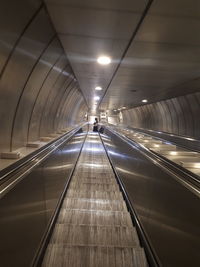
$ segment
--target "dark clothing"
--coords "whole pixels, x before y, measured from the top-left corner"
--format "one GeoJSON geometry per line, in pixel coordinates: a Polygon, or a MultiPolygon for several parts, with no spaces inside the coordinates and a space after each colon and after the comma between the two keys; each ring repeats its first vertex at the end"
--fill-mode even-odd
{"type": "Polygon", "coordinates": [[[102,126],[99,130],[99,132],[103,134],[104,132],[104,128],[102,126]]]}
{"type": "Polygon", "coordinates": [[[95,121],[93,125],[94,125],[93,128],[93,132],[98,132],[98,119],[96,118],[95,117],[95,121]]]}
{"type": "Polygon", "coordinates": [[[98,132],[98,123],[95,122],[93,128],[93,132],[98,132]]]}
{"type": "Polygon", "coordinates": [[[98,126],[94,126],[93,128],[93,132],[98,132],[98,126]]]}

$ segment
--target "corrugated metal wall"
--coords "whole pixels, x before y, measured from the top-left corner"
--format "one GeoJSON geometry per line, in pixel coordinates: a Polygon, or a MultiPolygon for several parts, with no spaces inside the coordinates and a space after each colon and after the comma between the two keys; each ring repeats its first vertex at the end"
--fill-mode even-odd
{"type": "Polygon", "coordinates": [[[128,110],[122,111],[123,117],[123,123],[124,123],[137,128],[142,128],[162,131],[179,135],[189,136],[194,137],[200,139],[200,122],[199,118],[200,114],[200,93],[198,92],[196,93],[187,95],[162,101],[155,103],[142,106],[128,110]]]}
{"type": "Polygon", "coordinates": [[[44,6],[40,0],[22,0],[20,1],[8,0],[0,3],[0,31],[1,35],[0,42],[0,152],[5,151],[11,151],[26,145],[27,141],[31,141],[38,140],[40,136],[46,136],[77,122],[82,121],[86,110],[85,102],[71,68],[60,43],[44,6]]]}

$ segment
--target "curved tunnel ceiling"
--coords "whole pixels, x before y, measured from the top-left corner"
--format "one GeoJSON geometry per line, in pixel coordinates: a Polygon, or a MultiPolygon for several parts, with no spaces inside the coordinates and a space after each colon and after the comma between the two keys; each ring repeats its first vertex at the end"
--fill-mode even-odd
{"type": "Polygon", "coordinates": [[[143,98],[147,99],[150,103],[190,93],[199,91],[200,79],[200,40],[199,36],[200,20],[200,3],[196,0],[189,1],[185,0],[153,0],[152,3],[145,0],[104,0],[98,1],[82,0],[46,0],[47,7],[54,25],[77,78],[81,89],[91,108],[96,86],[100,86],[104,89],[98,93],[101,97],[100,104],[101,109],[115,109],[124,106],[128,108],[140,106],[143,98]],[[112,59],[112,63],[108,66],[99,66],[96,62],[97,57],[102,54],[108,54],[112,59]]]}
{"type": "Polygon", "coordinates": [[[26,146],[28,142],[36,141],[43,137],[57,133],[83,120],[84,114],[87,109],[86,105],[75,76],[54,29],[51,22],[44,5],[41,1],[23,0],[19,2],[7,0],[0,3],[0,30],[1,34],[0,43],[0,120],[1,124],[0,131],[0,152],[10,152],[26,146]]]}
{"type": "Polygon", "coordinates": [[[5,0],[0,3],[0,30],[1,34],[0,45],[0,151],[12,151],[25,146],[28,142],[36,141],[84,120],[84,115],[88,108],[85,99],[92,106],[94,95],[98,93],[100,97],[101,109],[112,109],[126,106],[130,111],[121,116],[132,124],[137,123],[138,127],[161,129],[178,133],[198,136],[200,127],[198,121],[199,107],[200,59],[199,15],[200,1],[173,0],[156,0],[152,2],[137,0],[105,0],[97,1],[87,0],[83,1],[77,0],[46,0],[48,11],[41,0],[23,0],[19,1],[5,0]],[[96,59],[101,54],[111,55],[112,63],[106,66],[97,65],[96,59]],[[143,106],[141,102],[146,97],[149,101],[145,107],[134,111],[134,107],[143,106]],[[101,86],[104,90],[95,92],[95,86],[101,86]],[[155,116],[158,111],[161,116],[158,121],[155,116]],[[51,21],[47,13],[51,14],[51,21]]]}
{"type": "Polygon", "coordinates": [[[98,92],[99,96],[103,96],[126,48],[132,35],[136,28],[146,6],[147,2],[146,0],[138,0],[132,1],[128,0],[124,1],[120,0],[116,1],[106,1],[108,0],[95,1],[85,0],[87,1],[57,0],[59,1],[46,0],[47,7],[54,25],[76,76],[80,86],[90,107],[92,104],[96,86],[101,86],[103,90],[98,92]],[[103,54],[104,55],[109,55],[112,59],[112,63],[106,66],[102,66],[97,63],[97,57],[103,54]]]}

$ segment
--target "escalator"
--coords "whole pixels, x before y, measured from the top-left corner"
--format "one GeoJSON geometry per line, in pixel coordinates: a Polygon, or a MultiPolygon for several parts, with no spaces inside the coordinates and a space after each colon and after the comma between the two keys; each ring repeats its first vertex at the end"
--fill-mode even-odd
{"type": "Polygon", "coordinates": [[[183,183],[184,179],[181,175],[170,170],[158,159],[138,145],[107,127],[102,134],[88,132],[88,127],[82,128],[78,128],[62,137],[40,152],[39,159],[36,155],[7,174],[3,173],[0,186],[1,199],[0,212],[0,254],[2,267],[40,267],[62,266],[103,267],[111,266],[122,267],[145,266],[184,267],[191,266],[195,267],[199,265],[200,234],[199,229],[200,220],[199,211],[199,193],[197,185],[183,183]]]}
{"type": "MultiPolygon", "coordinates": [[[[141,143],[144,139],[132,140],[132,136],[126,137],[124,133],[122,135],[118,129],[114,130],[110,126],[105,128],[105,134],[102,138],[104,142],[109,157],[118,175],[131,204],[134,208],[138,219],[143,228],[147,238],[150,242],[160,266],[171,267],[176,267],[199,266],[200,258],[199,250],[200,248],[200,233],[199,229],[200,221],[199,209],[200,201],[200,196],[199,177],[172,162],[168,162],[162,157],[148,149],[141,143]]],[[[155,140],[149,139],[144,140],[148,142],[152,145],[155,140]]]]}
{"type": "Polygon", "coordinates": [[[46,250],[42,265],[43,267],[64,266],[83,266],[87,267],[114,266],[118,267],[137,266],[142,267],[147,265],[146,257],[143,250],[140,246],[136,230],[133,226],[130,214],[127,210],[125,202],[121,193],[111,166],[105,152],[104,147],[98,134],[88,133],[68,189],[61,208],[49,243],[46,250]]]}

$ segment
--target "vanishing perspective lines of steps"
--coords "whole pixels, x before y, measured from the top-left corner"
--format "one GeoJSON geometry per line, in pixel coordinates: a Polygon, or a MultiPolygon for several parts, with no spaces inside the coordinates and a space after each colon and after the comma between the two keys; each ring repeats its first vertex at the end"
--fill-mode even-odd
{"type": "Polygon", "coordinates": [[[128,211],[103,145],[98,133],[91,133],[89,132],[87,136],[75,170],[58,217],[52,236],[47,248],[43,261],[42,267],[59,267],[63,266],[76,267],[84,266],[85,267],[126,267],[133,266],[144,267],[148,266],[144,252],[140,246],[137,234],[131,220],[131,217],[128,211]]]}

